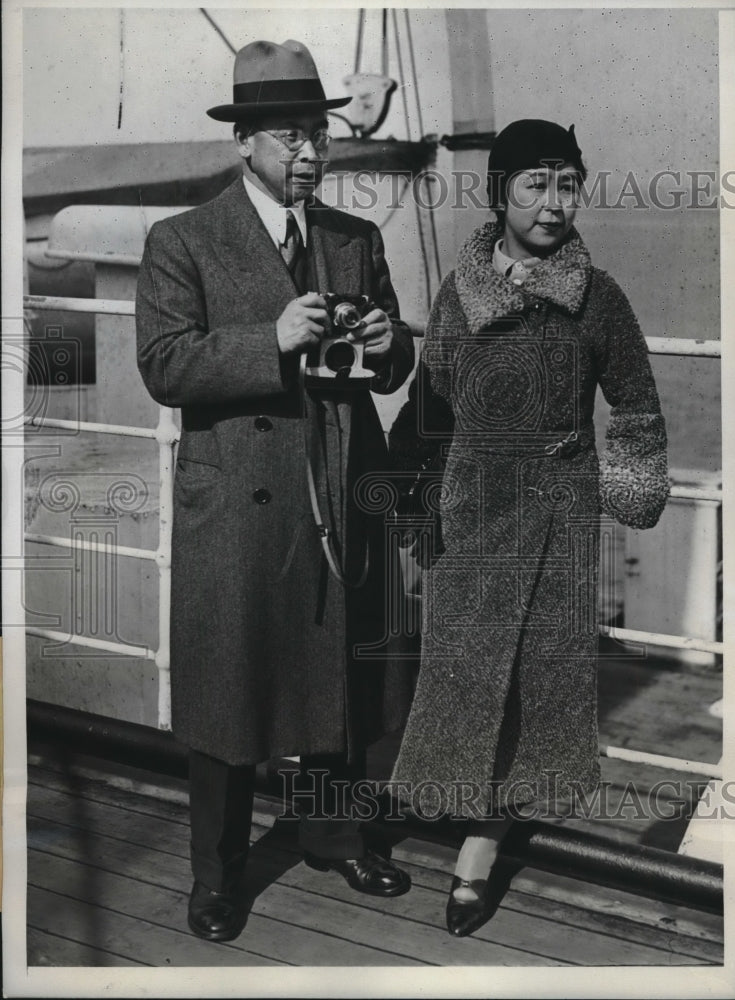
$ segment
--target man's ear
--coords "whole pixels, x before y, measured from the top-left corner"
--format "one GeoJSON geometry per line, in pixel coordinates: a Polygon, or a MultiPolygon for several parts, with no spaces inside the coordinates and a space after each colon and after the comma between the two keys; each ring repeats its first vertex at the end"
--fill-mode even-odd
{"type": "Polygon", "coordinates": [[[245,132],[235,132],[234,136],[239,155],[243,160],[248,160],[252,154],[251,141],[251,137],[245,132]]]}

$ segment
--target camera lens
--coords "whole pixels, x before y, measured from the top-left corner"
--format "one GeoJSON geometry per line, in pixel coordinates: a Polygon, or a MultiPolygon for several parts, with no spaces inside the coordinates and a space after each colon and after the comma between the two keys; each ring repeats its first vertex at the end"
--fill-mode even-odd
{"type": "Polygon", "coordinates": [[[337,373],[344,369],[350,369],[355,364],[356,358],[356,352],[354,347],[343,339],[328,346],[324,353],[324,362],[329,370],[337,373]]]}
{"type": "Polygon", "coordinates": [[[356,329],[360,324],[361,320],[361,316],[359,311],[354,304],[343,302],[335,306],[333,319],[334,325],[346,329],[356,329]]]}

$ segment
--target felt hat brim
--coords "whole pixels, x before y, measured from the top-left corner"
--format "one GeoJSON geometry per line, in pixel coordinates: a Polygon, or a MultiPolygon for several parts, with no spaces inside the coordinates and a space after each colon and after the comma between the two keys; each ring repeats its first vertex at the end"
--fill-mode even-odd
{"type": "Polygon", "coordinates": [[[315,101],[311,100],[303,101],[244,103],[219,105],[207,110],[207,115],[215,120],[225,122],[235,122],[248,119],[280,114],[302,114],[343,107],[351,102],[351,97],[315,101]]]}

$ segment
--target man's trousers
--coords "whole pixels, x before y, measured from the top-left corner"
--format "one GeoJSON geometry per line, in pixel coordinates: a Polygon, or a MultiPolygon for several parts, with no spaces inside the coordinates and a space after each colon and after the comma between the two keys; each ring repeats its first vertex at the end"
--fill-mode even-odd
{"type": "MultiPolygon", "coordinates": [[[[243,873],[248,855],[255,786],[255,765],[233,766],[213,757],[189,750],[189,771],[191,832],[191,859],[194,878],[214,891],[222,891],[236,882],[243,873]]],[[[323,859],[359,858],[366,852],[358,821],[349,817],[349,787],[365,775],[364,753],[361,759],[347,763],[346,754],[313,754],[302,756],[294,785],[299,802],[299,844],[302,850],[323,859]]]]}

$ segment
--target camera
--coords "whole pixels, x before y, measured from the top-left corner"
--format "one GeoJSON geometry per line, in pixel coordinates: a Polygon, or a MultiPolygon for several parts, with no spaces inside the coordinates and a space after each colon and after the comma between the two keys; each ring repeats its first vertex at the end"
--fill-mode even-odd
{"type": "Polygon", "coordinates": [[[346,335],[362,327],[363,317],[373,308],[367,295],[344,295],[333,293],[322,293],[328,314],[329,324],[319,347],[308,355],[306,372],[307,376],[321,381],[363,383],[367,386],[375,373],[363,366],[364,344],[361,340],[349,340],[346,335]]]}

